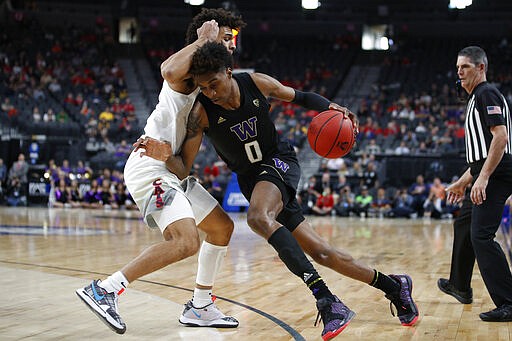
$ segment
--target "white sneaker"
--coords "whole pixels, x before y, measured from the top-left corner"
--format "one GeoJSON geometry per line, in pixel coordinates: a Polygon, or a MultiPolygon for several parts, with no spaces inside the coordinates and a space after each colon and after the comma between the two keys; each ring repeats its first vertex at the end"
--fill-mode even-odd
{"type": "Polygon", "coordinates": [[[238,327],[239,323],[235,318],[223,314],[216,306],[213,302],[201,308],[194,307],[191,300],[184,305],[184,310],[179,319],[179,322],[187,326],[202,327],[229,328],[234,328],[238,327]]]}
{"type": "Polygon", "coordinates": [[[118,334],[123,334],[126,330],[126,326],[118,312],[118,304],[117,306],[118,297],[117,293],[110,293],[98,285],[101,281],[96,280],[84,288],[77,289],[76,293],[89,308],[108,326],[118,334]]]}

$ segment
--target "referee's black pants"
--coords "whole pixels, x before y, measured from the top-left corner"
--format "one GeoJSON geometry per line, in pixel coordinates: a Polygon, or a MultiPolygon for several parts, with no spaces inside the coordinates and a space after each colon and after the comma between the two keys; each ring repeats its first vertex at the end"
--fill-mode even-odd
{"type": "Polygon", "coordinates": [[[495,236],[500,224],[504,207],[506,200],[512,193],[512,173],[509,171],[505,171],[497,169],[490,178],[486,190],[486,200],[480,205],[474,205],[472,211],[471,238],[477,262],[483,279],[491,298],[497,307],[507,304],[512,304],[512,275],[505,254],[498,242],[495,241],[495,236]]]}
{"type": "Polygon", "coordinates": [[[471,221],[473,204],[472,203],[469,195],[469,191],[467,191],[461,207],[453,225],[454,229],[454,236],[452,252],[450,276],[449,282],[458,290],[463,291],[469,291],[471,287],[471,282],[475,261],[475,256],[473,246],[471,240],[471,221]]]}

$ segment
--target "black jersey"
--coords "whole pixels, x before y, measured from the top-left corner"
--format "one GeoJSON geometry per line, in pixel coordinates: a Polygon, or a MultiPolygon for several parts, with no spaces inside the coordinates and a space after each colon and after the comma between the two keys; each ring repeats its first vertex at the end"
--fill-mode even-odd
{"type": "Polygon", "coordinates": [[[482,82],[473,91],[469,98],[466,110],[465,132],[466,144],[466,159],[469,164],[481,164],[487,158],[493,135],[490,130],[490,126],[502,125],[506,126],[509,138],[505,151],[505,156],[508,160],[512,151],[511,145],[512,143],[512,132],[510,112],[507,101],[495,86],[487,82],[482,82]]]}
{"type": "Polygon", "coordinates": [[[252,166],[260,163],[278,150],[279,137],[274,124],[269,115],[270,105],[267,99],[256,86],[248,73],[232,74],[240,89],[240,107],[235,110],[227,110],[213,103],[204,94],[199,94],[198,99],[204,107],[208,116],[209,128],[205,133],[210,139],[220,157],[225,161],[228,167],[237,173],[242,174],[251,173],[251,169],[256,169],[252,166]]]}

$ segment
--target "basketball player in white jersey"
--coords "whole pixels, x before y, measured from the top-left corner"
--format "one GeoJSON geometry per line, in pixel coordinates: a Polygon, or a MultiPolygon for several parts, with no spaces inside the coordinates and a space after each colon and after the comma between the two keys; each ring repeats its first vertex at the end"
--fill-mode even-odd
{"type": "MultiPolygon", "coordinates": [[[[170,172],[164,162],[145,156],[145,150],[136,148],[129,157],[124,172],[126,185],[149,227],[160,229],[165,240],[147,248],[136,258],[103,281],[96,280],[86,287],[76,290],[77,294],[91,310],[97,314],[111,329],[120,334],[126,332],[126,326],[118,312],[117,299],[131,281],[195,254],[199,249],[198,270],[193,298],[187,303],[179,321],[184,325],[226,328],[234,328],[238,326],[237,320],[220,312],[212,300],[212,288],[215,276],[225,256],[234,225],[232,221],[208,192],[191,177],[183,179],[188,173],[175,174],[170,172]],[[206,233],[206,238],[201,247],[197,227],[206,233]]],[[[144,136],[167,142],[169,146],[167,157],[171,154],[179,156],[185,136],[188,116],[199,91],[188,73],[191,57],[197,48],[209,41],[222,42],[231,53],[235,50],[234,33],[245,25],[241,19],[222,9],[204,9],[191,22],[187,36],[187,46],[171,56],[161,64],[161,72],[164,79],[157,106],[147,120],[144,136]]]]}

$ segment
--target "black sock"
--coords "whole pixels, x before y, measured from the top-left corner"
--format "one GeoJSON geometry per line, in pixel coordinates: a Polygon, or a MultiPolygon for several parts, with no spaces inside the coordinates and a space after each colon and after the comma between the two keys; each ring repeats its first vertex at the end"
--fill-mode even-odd
{"type": "Polygon", "coordinates": [[[325,283],[306,256],[296,240],[288,229],[283,226],[275,231],[270,237],[268,241],[277,252],[280,258],[291,272],[301,278],[312,292],[316,299],[332,295],[325,283]]]}
{"type": "Polygon", "coordinates": [[[387,294],[391,294],[396,292],[400,290],[400,284],[388,276],[382,273],[381,273],[374,269],[374,277],[370,285],[377,288],[381,290],[387,294]]]}
{"type": "Polygon", "coordinates": [[[321,277],[317,274],[314,275],[316,276],[312,276],[307,280],[305,282],[308,287],[312,292],[312,293],[317,300],[324,297],[332,297],[333,295],[328,288],[326,284],[321,277]]]}

